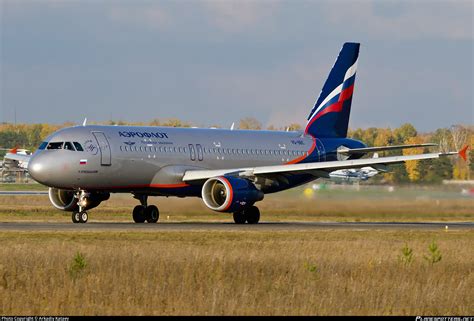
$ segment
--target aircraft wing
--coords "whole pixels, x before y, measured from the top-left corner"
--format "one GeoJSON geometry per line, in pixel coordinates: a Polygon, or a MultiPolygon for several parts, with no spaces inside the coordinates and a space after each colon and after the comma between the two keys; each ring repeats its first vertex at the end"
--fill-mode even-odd
{"type": "Polygon", "coordinates": [[[327,177],[328,173],[336,170],[358,168],[369,166],[379,170],[386,170],[386,165],[401,163],[414,160],[435,159],[444,156],[459,154],[457,152],[451,152],[447,153],[435,153],[401,156],[384,157],[376,158],[336,161],[318,162],[295,164],[251,167],[242,168],[211,170],[190,170],[186,171],[183,177],[183,181],[188,182],[205,180],[214,177],[227,175],[231,176],[250,177],[261,176],[263,177],[275,174],[312,174],[316,177],[327,177]]]}

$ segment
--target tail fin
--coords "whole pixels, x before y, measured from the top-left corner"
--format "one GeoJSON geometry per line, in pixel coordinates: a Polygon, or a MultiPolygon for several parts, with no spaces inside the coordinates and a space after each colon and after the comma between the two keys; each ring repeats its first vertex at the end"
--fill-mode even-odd
{"type": "Polygon", "coordinates": [[[308,118],[308,123],[305,130],[305,134],[308,134],[314,137],[337,138],[346,138],[349,119],[357,66],[360,43],[345,43],[325,83],[318,99],[308,118]]]}

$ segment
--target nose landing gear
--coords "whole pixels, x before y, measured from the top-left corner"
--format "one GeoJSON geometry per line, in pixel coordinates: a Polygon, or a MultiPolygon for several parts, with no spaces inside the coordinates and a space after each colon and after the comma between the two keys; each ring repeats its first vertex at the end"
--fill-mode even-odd
{"type": "Polygon", "coordinates": [[[141,205],[137,205],[133,210],[132,216],[135,223],[143,223],[146,221],[149,223],[156,223],[159,219],[159,211],[157,207],[153,205],[148,206],[147,201],[148,195],[142,195],[137,194],[133,196],[141,202],[141,205]]]}
{"type": "Polygon", "coordinates": [[[79,207],[79,211],[76,211],[72,212],[72,222],[75,223],[86,223],[88,220],[88,215],[86,211],[84,211],[84,209],[87,205],[89,194],[84,191],[80,191],[75,197],[79,199],[78,200],[77,204],[79,207]]]}

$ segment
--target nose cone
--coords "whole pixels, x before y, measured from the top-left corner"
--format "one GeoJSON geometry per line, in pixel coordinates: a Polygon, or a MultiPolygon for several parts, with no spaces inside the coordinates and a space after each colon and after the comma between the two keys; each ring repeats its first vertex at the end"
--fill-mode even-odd
{"type": "Polygon", "coordinates": [[[42,184],[47,185],[49,179],[50,179],[52,172],[52,165],[50,161],[48,162],[46,157],[40,153],[35,155],[29,160],[28,165],[28,171],[31,177],[36,181],[42,184]]]}

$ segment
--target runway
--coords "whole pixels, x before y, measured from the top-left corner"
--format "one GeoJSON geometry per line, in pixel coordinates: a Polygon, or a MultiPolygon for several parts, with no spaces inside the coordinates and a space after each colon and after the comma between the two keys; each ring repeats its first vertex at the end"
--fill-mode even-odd
{"type": "Polygon", "coordinates": [[[145,223],[141,224],[120,222],[97,222],[91,221],[85,224],[76,224],[67,222],[0,222],[0,232],[5,231],[145,231],[149,232],[154,231],[158,232],[167,231],[274,231],[315,230],[330,230],[334,229],[361,230],[445,230],[447,225],[449,230],[474,230],[474,222],[264,222],[254,225],[239,225],[232,223],[166,223],[149,224],[145,223]]]}
{"type": "Polygon", "coordinates": [[[7,195],[44,195],[48,195],[48,191],[0,191],[0,196],[7,195]]]}

